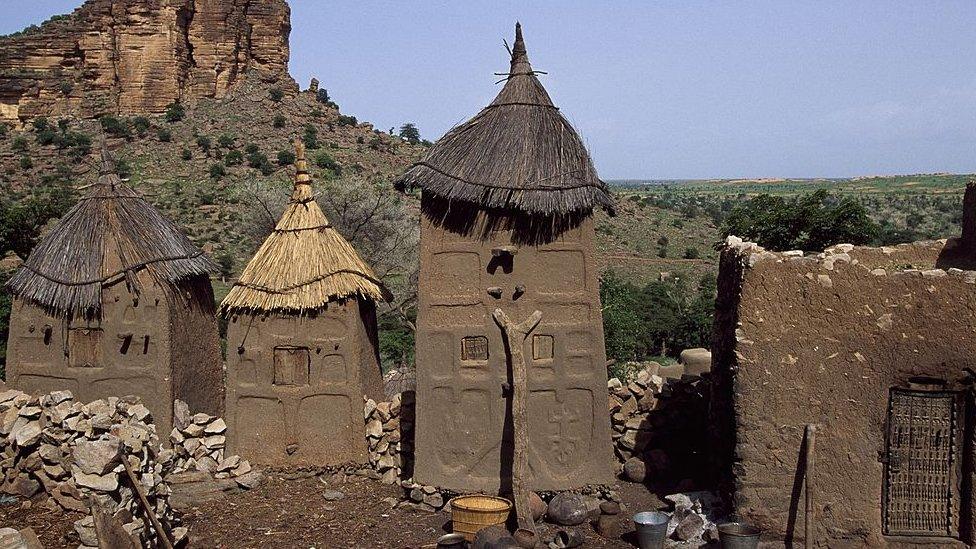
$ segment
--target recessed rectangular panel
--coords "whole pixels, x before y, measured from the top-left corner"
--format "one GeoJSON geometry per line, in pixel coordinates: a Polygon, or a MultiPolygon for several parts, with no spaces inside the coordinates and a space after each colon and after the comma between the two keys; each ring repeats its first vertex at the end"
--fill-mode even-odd
{"type": "Polygon", "coordinates": [[[362,420],[353,422],[353,418],[362,418],[361,410],[357,413],[352,410],[350,399],[344,395],[313,395],[302,399],[299,404],[295,424],[296,440],[298,447],[294,455],[296,460],[326,463],[338,463],[355,460],[365,454],[365,443],[362,420]]]}
{"type": "Polygon", "coordinates": [[[480,298],[481,263],[479,255],[474,252],[441,252],[434,254],[432,260],[431,271],[437,274],[430,281],[435,299],[446,298],[480,298]]]}
{"type": "Polygon", "coordinates": [[[489,357],[488,344],[487,338],[483,336],[470,336],[461,338],[461,361],[487,361],[489,357]]]}
{"type": "Polygon", "coordinates": [[[89,328],[73,328],[69,330],[68,343],[69,348],[68,355],[70,367],[87,368],[99,367],[103,365],[101,362],[101,344],[103,332],[100,328],[89,328]]]}
{"type": "Polygon", "coordinates": [[[532,359],[538,361],[544,361],[551,360],[554,355],[554,339],[552,335],[538,334],[532,335],[532,359]]]}
{"type": "Polygon", "coordinates": [[[583,292],[586,288],[586,271],[583,252],[579,250],[540,250],[538,254],[538,265],[534,265],[533,272],[546,273],[537,289],[539,293],[548,294],[573,293],[583,292]]]}
{"type": "Polygon", "coordinates": [[[274,385],[281,386],[305,386],[309,384],[310,361],[309,349],[304,347],[275,347],[274,352],[274,385]]]}
{"type": "Polygon", "coordinates": [[[246,457],[251,463],[266,464],[278,464],[285,457],[286,446],[291,443],[287,433],[283,403],[276,398],[254,397],[241,397],[236,400],[235,424],[231,434],[237,442],[233,453],[246,457]]]}
{"type": "Polygon", "coordinates": [[[348,375],[346,361],[345,357],[340,354],[326,354],[328,355],[314,356],[312,361],[311,376],[311,384],[316,385],[340,383],[344,383],[348,381],[348,375]]]}

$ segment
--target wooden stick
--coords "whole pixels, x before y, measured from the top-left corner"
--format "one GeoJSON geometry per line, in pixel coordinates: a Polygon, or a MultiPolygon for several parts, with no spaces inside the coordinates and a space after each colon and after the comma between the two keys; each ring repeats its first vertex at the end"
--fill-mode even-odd
{"type": "Polygon", "coordinates": [[[149,503],[146,495],[139,481],[133,471],[128,461],[127,456],[123,453],[121,460],[126,473],[136,492],[139,500],[153,527],[164,549],[173,549],[172,544],[166,532],[156,516],[155,512],[149,503]]]}
{"type": "Polygon", "coordinates": [[[528,493],[525,489],[525,477],[528,467],[527,398],[527,372],[522,347],[524,341],[540,322],[542,317],[541,311],[536,311],[522,323],[516,324],[500,309],[493,311],[493,317],[502,330],[508,342],[512,372],[513,389],[512,408],[514,439],[514,451],[512,473],[512,486],[517,518],[519,527],[536,533],[529,503],[528,493]]]}
{"type": "Polygon", "coordinates": [[[815,439],[816,427],[812,424],[807,424],[805,430],[806,445],[805,458],[805,526],[805,545],[806,549],[812,549],[814,546],[814,524],[813,479],[815,464],[815,439]]]}

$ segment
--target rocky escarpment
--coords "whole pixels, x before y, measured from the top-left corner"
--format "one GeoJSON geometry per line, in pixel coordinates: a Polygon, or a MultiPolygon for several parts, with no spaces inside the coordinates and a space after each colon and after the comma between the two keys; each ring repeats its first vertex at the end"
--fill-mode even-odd
{"type": "Polygon", "coordinates": [[[278,81],[284,89],[296,88],[286,70],[289,56],[290,10],[286,0],[89,0],[71,14],[0,40],[0,119],[23,121],[38,116],[97,116],[110,113],[160,113],[173,101],[192,103],[204,97],[222,97],[245,73],[254,72],[269,80],[278,81]]]}

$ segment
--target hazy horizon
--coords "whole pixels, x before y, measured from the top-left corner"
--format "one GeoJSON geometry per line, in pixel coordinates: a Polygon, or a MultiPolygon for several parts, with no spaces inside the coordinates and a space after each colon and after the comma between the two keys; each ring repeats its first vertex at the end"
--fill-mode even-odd
{"type": "MultiPolygon", "coordinates": [[[[432,141],[485,106],[498,91],[495,73],[508,69],[502,38],[511,41],[515,19],[522,21],[529,55],[553,99],[587,142],[603,180],[805,178],[976,171],[976,41],[969,39],[976,24],[976,2],[961,1],[923,3],[867,1],[854,4],[832,0],[814,3],[769,1],[745,3],[674,2],[601,4],[580,1],[494,2],[489,5],[439,2],[401,4],[292,0],[291,73],[303,89],[315,75],[344,111],[385,130],[411,121],[432,141]]],[[[37,0],[25,5],[5,0],[0,3],[0,33],[10,33],[78,7],[82,0],[37,0]]]]}

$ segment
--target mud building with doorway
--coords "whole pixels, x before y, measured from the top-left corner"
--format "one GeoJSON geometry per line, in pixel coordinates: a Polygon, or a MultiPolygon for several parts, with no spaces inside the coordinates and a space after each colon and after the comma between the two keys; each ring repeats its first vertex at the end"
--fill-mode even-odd
{"type": "Polygon", "coordinates": [[[257,464],[279,466],[335,465],[367,462],[363,415],[364,395],[381,401],[382,391],[376,327],[376,302],[392,297],[368,266],[329,221],[315,201],[302,143],[296,143],[296,173],[293,193],[276,227],[255,254],[220,306],[220,314],[228,320],[227,387],[228,449],[257,464]]]}
{"type": "Polygon", "coordinates": [[[44,237],[6,285],[14,297],[8,338],[7,381],[10,386],[36,395],[58,390],[70,390],[79,402],[114,396],[137,395],[149,409],[160,433],[167,433],[172,425],[173,399],[185,400],[192,410],[218,415],[223,413],[223,375],[210,274],[218,270],[216,265],[153,206],[120,180],[108,151],[103,150],[99,177],[79,201],[44,237]]]}
{"type": "Polygon", "coordinates": [[[718,297],[713,346],[713,371],[722,385],[714,404],[719,424],[725,427],[724,461],[737,515],[763,528],[767,541],[789,544],[803,542],[806,513],[812,513],[812,547],[959,547],[973,543],[976,518],[974,427],[974,357],[976,353],[976,273],[952,267],[958,241],[931,241],[878,248],[837,245],[820,254],[774,253],[730,236],[721,254],[718,297]],[[806,425],[814,427],[813,471],[806,471],[806,425]],[[806,507],[808,474],[812,506],[806,507]]]}

